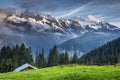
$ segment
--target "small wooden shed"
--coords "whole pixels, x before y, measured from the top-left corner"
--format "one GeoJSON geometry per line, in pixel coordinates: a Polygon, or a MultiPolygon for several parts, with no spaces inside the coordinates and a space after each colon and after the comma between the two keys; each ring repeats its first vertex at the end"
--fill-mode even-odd
{"type": "Polygon", "coordinates": [[[38,69],[38,68],[31,65],[27,63],[25,64],[24,64],[16,68],[13,72],[17,72],[29,70],[34,69],[38,69]]]}

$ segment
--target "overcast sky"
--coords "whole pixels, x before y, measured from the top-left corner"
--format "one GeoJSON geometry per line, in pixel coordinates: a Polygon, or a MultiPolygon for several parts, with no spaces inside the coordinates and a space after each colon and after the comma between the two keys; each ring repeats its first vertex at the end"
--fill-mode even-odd
{"type": "Polygon", "coordinates": [[[120,26],[120,0],[0,0],[0,7],[3,8],[8,8],[10,7],[20,9],[20,8],[25,9],[27,9],[39,12],[40,13],[50,14],[57,17],[67,17],[82,16],[86,16],[91,15],[97,18],[98,19],[106,21],[115,25],[116,25],[120,26]]]}

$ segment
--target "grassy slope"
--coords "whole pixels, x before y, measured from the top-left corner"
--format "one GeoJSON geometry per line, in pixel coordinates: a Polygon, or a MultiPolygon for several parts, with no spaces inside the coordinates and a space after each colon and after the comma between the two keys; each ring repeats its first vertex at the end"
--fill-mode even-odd
{"type": "Polygon", "coordinates": [[[113,66],[87,66],[71,65],[66,65],[68,66],[63,66],[53,67],[47,68],[36,70],[32,70],[21,72],[13,72],[0,74],[0,80],[120,80],[120,66],[115,67],[113,66]]]}

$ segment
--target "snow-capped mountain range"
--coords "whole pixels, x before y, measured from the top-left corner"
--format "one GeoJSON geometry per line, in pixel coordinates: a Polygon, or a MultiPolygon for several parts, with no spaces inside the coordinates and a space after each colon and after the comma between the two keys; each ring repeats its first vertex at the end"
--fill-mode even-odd
{"type": "MultiPolygon", "coordinates": [[[[44,47],[47,53],[48,51],[52,46],[56,44],[57,45],[61,44],[71,39],[75,39],[75,38],[83,36],[87,33],[94,33],[98,32],[114,34],[118,35],[119,32],[120,34],[120,28],[116,26],[110,24],[106,22],[101,21],[97,23],[93,23],[88,25],[81,25],[79,20],[73,19],[57,18],[50,15],[41,14],[33,13],[27,11],[17,12],[12,11],[11,14],[9,10],[9,12],[3,11],[5,10],[0,10],[0,44],[1,48],[3,45],[14,45],[17,43],[19,43],[24,42],[27,46],[31,46],[34,50],[39,50],[44,47]]],[[[92,34],[88,36],[91,36],[92,38],[92,34]]],[[[72,46],[71,44],[70,46],[72,46]]]]}

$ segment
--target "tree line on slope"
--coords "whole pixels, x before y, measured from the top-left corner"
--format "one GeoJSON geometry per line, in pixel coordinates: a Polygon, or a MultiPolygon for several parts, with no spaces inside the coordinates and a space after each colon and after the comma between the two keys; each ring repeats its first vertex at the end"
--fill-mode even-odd
{"type": "Polygon", "coordinates": [[[52,47],[49,52],[47,60],[46,58],[45,60],[44,49],[41,50],[41,52],[38,52],[37,50],[35,60],[35,65],[39,68],[49,67],[53,66],[62,65],[70,64],[74,64],[78,63],[78,57],[76,53],[73,53],[75,54],[71,57],[70,58],[67,51],[66,51],[63,53],[59,53],[56,44],[54,47],[53,45],[53,49],[52,47]]]}
{"type": "Polygon", "coordinates": [[[11,48],[10,46],[5,46],[1,48],[0,53],[0,70],[1,74],[3,72],[7,72],[12,71],[16,68],[26,63],[28,63],[34,65],[39,68],[49,67],[54,66],[65,64],[73,63],[73,64],[78,62],[77,54],[73,54],[75,55],[69,59],[69,56],[67,52],[63,53],[59,54],[61,53],[58,53],[57,46],[54,46],[54,47],[50,49],[49,53],[48,58],[45,58],[45,56],[44,49],[42,49],[39,53],[37,50],[36,55],[33,59],[32,52],[32,51],[30,47],[28,48],[22,43],[23,44],[19,45],[18,44],[14,47],[11,48]]]}
{"type": "Polygon", "coordinates": [[[114,40],[109,42],[108,43],[104,45],[89,52],[85,54],[81,57],[79,61],[80,61],[81,64],[92,65],[111,65],[112,64],[113,65],[119,63],[120,63],[120,38],[118,38],[114,40]]]}
{"type": "Polygon", "coordinates": [[[47,58],[45,57],[44,48],[39,52],[40,51],[36,51],[36,55],[33,60],[32,52],[31,47],[27,48],[23,43],[20,45],[17,44],[16,46],[11,48],[10,46],[5,46],[1,48],[0,53],[0,72],[7,72],[12,71],[16,68],[25,63],[29,63],[36,66],[36,67],[41,68],[55,66],[60,65],[73,64],[77,64],[94,65],[108,65],[113,64],[120,63],[120,38],[117,39],[112,41],[107,43],[107,44],[104,45],[89,52],[83,55],[82,57],[78,58],[77,54],[75,53],[71,58],[67,51],[63,52],[65,53],[59,53],[56,45],[51,48],[50,50],[47,58]]]}
{"type": "Polygon", "coordinates": [[[32,53],[30,46],[29,48],[26,48],[24,44],[21,44],[19,47],[18,43],[16,46],[12,48],[9,46],[4,46],[1,48],[0,55],[0,72],[7,72],[12,71],[19,66],[27,62],[28,63],[33,64],[33,62],[34,64],[33,59],[31,52],[32,53]]]}

